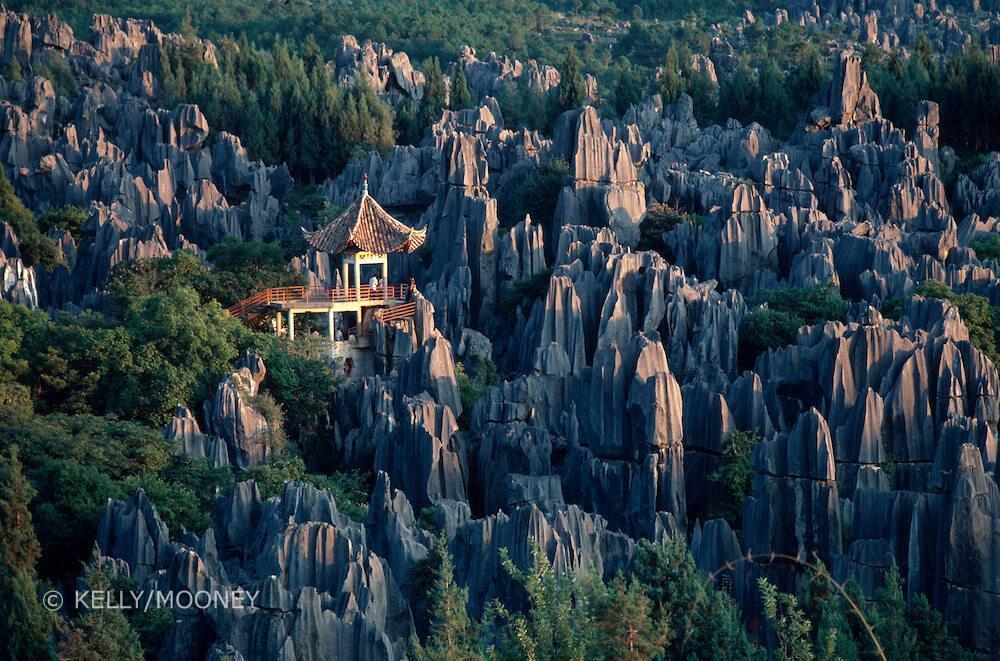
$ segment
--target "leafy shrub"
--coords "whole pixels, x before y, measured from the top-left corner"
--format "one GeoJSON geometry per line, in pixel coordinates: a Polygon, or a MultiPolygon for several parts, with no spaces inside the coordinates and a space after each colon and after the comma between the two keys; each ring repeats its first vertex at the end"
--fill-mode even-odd
{"type": "Polygon", "coordinates": [[[366,514],[371,488],[369,483],[370,477],[357,471],[345,472],[335,472],[329,475],[308,473],[302,459],[298,457],[291,457],[264,464],[242,472],[239,476],[240,481],[254,480],[258,485],[262,498],[269,498],[279,494],[286,481],[301,481],[311,484],[317,488],[328,491],[333,495],[339,511],[355,520],[362,520],[366,514]]]}
{"type": "Polygon", "coordinates": [[[753,473],[750,460],[752,449],[760,439],[757,435],[739,431],[733,431],[725,434],[720,466],[709,475],[712,497],[705,514],[708,519],[719,518],[725,519],[734,530],[739,530],[742,524],[743,508],[746,497],[751,493],[753,473]]]}
{"type": "Polygon", "coordinates": [[[271,394],[265,390],[259,390],[256,394],[247,398],[247,403],[265,418],[268,428],[264,441],[269,451],[272,456],[279,456],[283,454],[287,445],[287,438],[285,432],[285,419],[284,410],[271,394]]]}
{"type": "Polygon", "coordinates": [[[758,356],[766,350],[788,345],[795,341],[798,328],[804,325],[813,325],[831,320],[843,321],[850,304],[841,297],[839,289],[829,283],[804,289],[787,287],[763,292],[755,303],[761,306],[744,316],[740,334],[739,363],[742,368],[750,370],[758,356]]]}
{"type": "Polygon", "coordinates": [[[46,234],[52,229],[61,229],[71,234],[76,241],[80,240],[82,233],[82,228],[87,219],[87,210],[70,205],[65,206],[49,211],[39,219],[38,223],[40,231],[46,234]]]}
{"type": "Polygon", "coordinates": [[[499,315],[509,321],[516,319],[517,309],[523,305],[528,307],[534,300],[546,297],[553,269],[548,268],[528,278],[514,282],[503,297],[498,301],[497,310],[499,315]]]}
{"type": "Polygon", "coordinates": [[[1000,364],[1000,307],[990,305],[989,300],[982,296],[971,293],[955,294],[946,284],[933,280],[925,280],[907,296],[887,299],[881,307],[882,314],[887,317],[897,319],[901,316],[905,302],[915,295],[927,298],[935,298],[947,300],[957,307],[963,322],[968,328],[971,343],[988,356],[996,364],[1000,364]]]}
{"type": "Polygon", "coordinates": [[[55,266],[58,262],[57,254],[53,242],[40,231],[38,224],[31,213],[17,196],[12,185],[7,178],[2,168],[0,168],[0,223],[7,223],[12,227],[18,239],[21,256],[26,266],[32,266],[39,264],[49,267],[55,266]]]}
{"type": "Polygon", "coordinates": [[[987,238],[973,241],[971,246],[975,251],[979,259],[984,260],[1000,260],[1000,235],[994,234],[987,238]]]}
{"type": "Polygon", "coordinates": [[[66,58],[61,54],[54,51],[43,51],[45,57],[40,63],[36,63],[34,67],[34,73],[51,81],[57,94],[71,99],[76,89],[76,79],[66,58]]]}
{"type": "Polygon", "coordinates": [[[530,215],[533,223],[545,227],[550,227],[553,220],[557,202],[565,178],[569,173],[569,166],[565,161],[558,159],[543,162],[529,173],[513,187],[511,191],[501,199],[500,222],[502,228],[509,228],[524,220],[526,215],[530,215]]]}
{"type": "Polygon", "coordinates": [[[672,230],[682,223],[689,222],[699,228],[704,222],[705,218],[697,214],[688,213],[662,203],[658,203],[650,206],[643,218],[640,227],[640,237],[636,250],[654,250],[661,253],[665,253],[667,248],[662,239],[663,234],[672,230]]]}
{"type": "Polygon", "coordinates": [[[123,481],[120,497],[126,498],[131,497],[140,487],[156,508],[158,515],[167,526],[172,537],[180,535],[182,528],[200,535],[208,528],[212,526],[212,520],[209,515],[210,509],[203,506],[194,492],[188,487],[174,483],[169,483],[161,477],[153,475],[129,476],[123,481]]]}
{"type": "Polygon", "coordinates": [[[459,421],[460,426],[467,429],[469,418],[474,405],[486,392],[490,388],[499,383],[499,377],[496,366],[491,360],[477,360],[469,372],[462,362],[456,362],[455,368],[463,411],[459,421]]]}

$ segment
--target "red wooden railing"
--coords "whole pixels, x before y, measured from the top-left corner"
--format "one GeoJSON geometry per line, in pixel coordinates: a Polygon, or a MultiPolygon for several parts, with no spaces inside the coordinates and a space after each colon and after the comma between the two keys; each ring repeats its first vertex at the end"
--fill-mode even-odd
{"type": "Polygon", "coordinates": [[[271,288],[257,293],[229,307],[228,312],[235,317],[243,319],[250,319],[262,310],[274,303],[327,303],[365,301],[401,300],[405,298],[407,285],[400,284],[372,288],[365,284],[359,287],[333,288],[294,286],[271,288]]]}
{"type": "Polygon", "coordinates": [[[408,318],[413,316],[415,312],[415,302],[410,302],[379,310],[376,314],[377,318],[384,322],[388,322],[408,318]]]}

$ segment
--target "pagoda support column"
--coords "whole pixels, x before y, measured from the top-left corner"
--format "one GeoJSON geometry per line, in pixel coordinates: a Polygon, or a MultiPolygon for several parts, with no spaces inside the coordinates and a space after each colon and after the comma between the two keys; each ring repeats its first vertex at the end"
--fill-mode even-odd
{"type": "Polygon", "coordinates": [[[361,272],[359,260],[355,256],[354,267],[354,278],[356,290],[356,298],[359,302],[361,299],[361,272]]]}
{"type": "Polygon", "coordinates": [[[288,312],[288,332],[289,340],[295,340],[294,315],[294,311],[290,309],[288,312]]]}
{"type": "Polygon", "coordinates": [[[382,255],[381,268],[382,290],[382,296],[383,300],[388,299],[388,288],[389,284],[387,278],[388,272],[387,255],[382,255]]]}
{"type": "Polygon", "coordinates": [[[276,316],[276,320],[275,327],[276,337],[280,337],[282,333],[282,314],[279,310],[276,316]]]}
{"type": "Polygon", "coordinates": [[[335,356],[335,316],[334,311],[331,309],[327,311],[327,326],[330,345],[330,357],[332,360],[335,356]]]}

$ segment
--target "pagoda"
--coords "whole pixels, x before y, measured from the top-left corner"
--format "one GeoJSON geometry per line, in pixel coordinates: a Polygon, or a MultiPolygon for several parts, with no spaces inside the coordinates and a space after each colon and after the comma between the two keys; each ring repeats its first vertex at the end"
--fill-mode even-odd
{"type": "Polygon", "coordinates": [[[341,256],[342,286],[350,288],[352,280],[359,293],[363,284],[361,279],[362,267],[366,265],[380,265],[381,282],[388,282],[388,253],[412,253],[424,243],[427,228],[418,230],[410,227],[392,217],[369,195],[367,173],[363,180],[362,194],[350,207],[322,229],[306,234],[307,243],[315,250],[341,256]]]}
{"type": "Polygon", "coordinates": [[[427,229],[414,229],[394,218],[369,195],[367,178],[365,174],[361,195],[350,207],[321,229],[313,232],[304,232],[308,245],[316,250],[340,257],[341,286],[331,288],[294,286],[273,288],[259,292],[229,308],[230,313],[248,323],[273,312],[275,333],[295,340],[295,315],[325,313],[327,330],[334,357],[349,357],[354,363],[363,357],[356,350],[368,348],[368,329],[374,316],[389,321],[411,317],[415,308],[410,285],[388,283],[388,253],[412,253],[424,243],[427,229]],[[282,330],[287,318],[287,331],[282,330]]]}

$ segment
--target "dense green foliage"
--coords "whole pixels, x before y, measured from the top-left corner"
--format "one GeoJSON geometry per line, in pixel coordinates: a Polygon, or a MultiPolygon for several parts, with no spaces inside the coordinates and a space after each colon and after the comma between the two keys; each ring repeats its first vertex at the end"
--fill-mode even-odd
{"type": "Polygon", "coordinates": [[[226,38],[218,46],[218,67],[204,60],[204,45],[191,36],[165,49],[161,59],[162,101],[167,105],[179,102],[198,103],[214,131],[225,131],[239,136],[251,157],[271,163],[287,163],[293,174],[303,180],[312,182],[324,175],[334,175],[352,156],[372,150],[386,150],[395,143],[391,108],[376,97],[366,79],[346,89],[335,84],[316,43],[310,40],[305,41],[302,56],[292,53],[285,42],[276,37],[269,51],[261,50],[244,37],[237,42],[226,38]]]}
{"type": "MultiPolygon", "coordinates": [[[[143,649],[138,635],[122,610],[117,608],[83,608],[79,614],[71,621],[60,645],[60,659],[118,659],[124,661],[144,661],[143,649]]],[[[113,572],[101,566],[99,553],[95,547],[91,561],[84,571],[83,582],[86,589],[91,591],[106,592],[116,588],[113,572]]]]}
{"type": "Polygon", "coordinates": [[[2,168],[0,168],[0,223],[6,223],[11,226],[18,239],[20,254],[26,266],[41,264],[47,266],[54,266],[58,260],[54,244],[40,229],[32,214],[24,205],[17,196],[12,185],[7,178],[2,168]]]}
{"type": "Polygon", "coordinates": [[[557,159],[544,162],[524,176],[500,202],[499,216],[502,228],[509,228],[520,222],[530,215],[532,222],[543,227],[551,226],[560,192],[569,173],[569,165],[564,161],[557,159]]]}
{"type": "Polygon", "coordinates": [[[528,311],[537,299],[543,299],[547,294],[552,274],[552,269],[548,268],[526,279],[513,282],[505,295],[498,301],[497,310],[500,316],[510,321],[514,320],[519,309],[528,311]]]}
{"type": "Polygon", "coordinates": [[[228,307],[253,294],[268,288],[302,284],[301,276],[291,272],[280,245],[255,241],[240,242],[231,238],[211,246],[207,254],[208,264],[201,262],[193,253],[183,250],[176,251],[168,257],[123,262],[112,270],[105,288],[120,313],[127,310],[129,303],[136,298],[156,292],[166,292],[181,287],[192,288],[204,300],[215,299],[222,307],[228,307]]]}
{"type": "Polygon", "coordinates": [[[46,234],[52,229],[61,229],[72,235],[77,242],[81,239],[82,228],[87,219],[87,210],[69,205],[66,205],[45,213],[38,221],[40,231],[46,234]]]}
{"type": "Polygon", "coordinates": [[[36,409],[40,412],[115,414],[124,418],[133,418],[162,425],[179,402],[194,408],[205,399],[243,349],[252,344],[251,334],[214,301],[202,302],[195,291],[185,287],[134,298],[117,321],[91,314],[50,320],[44,313],[0,302],[0,317],[23,329],[11,358],[18,364],[12,376],[30,389],[36,409]]]}
{"type": "Polygon", "coordinates": [[[975,251],[978,258],[982,260],[995,260],[1000,261],[1000,235],[994,234],[985,239],[974,240],[970,245],[975,251]]]}
{"type": "Polygon", "coordinates": [[[43,659],[52,657],[51,634],[54,621],[50,613],[44,609],[40,601],[35,567],[41,550],[34,532],[29,504],[36,493],[23,474],[16,446],[10,446],[0,454],[0,656],[11,659],[43,659]]]}
{"type": "Polygon", "coordinates": [[[788,660],[823,659],[857,660],[865,658],[959,660],[970,658],[968,654],[948,632],[940,613],[930,607],[925,596],[919,594],[908,607],[901,575],[894,562],[886,573],[883,586],[877,590],[875,604],[869,604],[862,598],[859,587],[851,581],[844,585],[837,584],[822,562],[816,561],[810,568],[807,588],[802,596],[780,592],[763,577],[758,583],[766,617],[777,639],[775,657],[788,660]]]}
{"type": "Polygon", "coordinates": [[[887,299],[881,307],[882,314],[889,318],[898,319],[901,315],[905,301],[913,296],[942,299],[951,302],[958,310],[962,320],[969,332],[969,338],[973,345],[983,352],[996,364],[1000,364],[1000,306],[992,306],[987,298],[973,293],[955,294],[946,284],[933,280],[925,280],[907,296],[887,299]]]}
{"type": "Polygon", "coordinates": [[[721,518],[726,520],[734,530],[740,530],[742,523],[743,511],[745,499],[751,493],[753,473],[750,460],[752,449],[759,439],[758,435],[736,430],[724,435],[720,466],[709,475],[709,481],[711,498],[705,514],[707,519],[721,518]]]}
{"type": "Polygon", "coordinates": [[[33,416],[25,412],[5,411],[0,414],[0,448],[20,447],[22,461],[36,495],[32,502],[32,517],[42,551],[39,566],[42,575],[51,577],[75,573],[88,554],[94,538],[100,513],[108,499],[126,496],[126,483],[130,476],[156,475],[168,465],[170,450],[161,433],[135,423],[87,415],[67,416],[61,415],[33,416]]]}
{"type": "MultiPolygon", "coordinates": [[[[423,71],[426,78],[423,95],[418,103],[411,100],[405,101],[396,117],[397,132],[402,143],[416,145],[420,143],[425,129],[439,120],[443,109],[447,108],[447,88],[438,57],[432,57],[425,64],[423,71]]],[[[463,75],[462,82],[465,86],[465,106],[471,102],[470,93],[463,75]]]]}
{"type": "Polygon", "coordinates": [[[794,343],[799,328],[804,325],[813,325],[831,320],[843,321],[849,305],[841,296],[839,290],[830,283],[803,289],[787,287],[763,292],[755,302],[759,306],[744,317],[740,333],[739,362],[745,368],[751,368],[757,357],[765,351],[794,343]]]}
{"type": "Polygon", "coordinates": [[[705,221],[704,217],[697,214],[688,213],[662,203],[655,203],[649,207],[641,222],[640,229],[640,236],[636,250],[653,250],[669,256],[669,250],[663,240],[663,234],[671,231],[682,223],[689,222],[698,227],[705,221]]]}
{"type": "Polygon", "coordinates": [[[473,360],[468,367],[462,362],[455,362],[455,372],[458,383],[463,413],[459,420],[460,426],[467,429],[473,406],[489,389],[499,384],[499,377],[496,365],[490,360],[473,360]]]}
{"type": "Polygon", "coordinates": [[[560,111],[559,104],[559,88],[552,89],[546,92],[539,87],[528,82],[522,78],[516,84],[504,86],[497,99],[506,125],[516,128],[523,125],[531,130],[538,130],[545,134],[551,133],[560,111]]]}
{"type": "Polygon", "coordinates": [[[962,152],[983,153],[1000,148],[1000,66],[974,44],[972,48],[950,55],[942,62],[934,56],[932,47],[926,36],[920,35],[912,57],[905,60],[897,50],[887,54],[875,48],[865,49],[865,68],[873,88],[879,96],[883,114],[897,125],[915,129],[918,102],[925,99],[938,102],[941,110],[941,143],[950,145],[962,152]]]}
{"type": "Polygon", "coordinates": [[[644,588],[653,605],[654,618],[668,623],[671,636],[665,652],[666,658],[735,659],[751,659],[759,657],[759,651],[749,640],[740,622],[740,615],[737,606],[727,594],[719,590],[699,572],[681,537],[673,537],[663,545],[640,540],[631,572],[644,588]]]}
{"type": "Polygon", "coordinates": [[[793,594],[781,593],[765,578],[760,578],[758,584],[763,604],[764,614],[774,631],[777,639],[775,658],[779,661],[811,661],[815,658],[809,636],[812,625],[799,607],[797,598],[793,594]]]}
{"type": "MultiPolygon", "coordinates": [[[[366,38],[391,42],[392,48],[407,51],[416,62],[431,56],[453,57],[463,44],[472,44],[483,53],[493,51],[541,57],[548,62],[559,56],[558,46],[549,37],[552,15],[545,5],[534,0],[498,0],[485,12],[479,3],[462,0],[415,0],[411,2],[388,4],[374,0],[337,0],[326,3],[312,3],[296,0],[263,3],[246,0],[212,0],[195,6],[163,0],[140,2],[136,0],[79,0],[59,6],[59,16],[70,21],[78,34],[85,35],[93,13],[106,13],[116,16],[154,19],[163,30],[177,32],[182,30],[186,11],[195,10],[195,23],[200,34],[213,38],[246,32],[251,39],[266,40],[276,33],[311,36],[324,45],[327,56],[331,58],[342,34],[355,34],[360,41],[366,38]]],[[[10,6],[16,10],[42,14],[53,11],[52,4],[37,0],[15,0],[10,6]]]]}
{"type": "Polygon", "coordinates": [[[743,630],[735,603],[698,572],[682,538],[676,537],[662,545],[640,542],[632,572],[603,581],[599,576],[582,576],[554,570],[541,546],[533,542],[531,567],[523,569],[514,564],[505,549],[501,549],[501,565],[520,587],[527,607],[520,611],[494,600],[487,608],[482,621],[471,620],[464,609],[468,593],[454,582],[452,565],[442,540],[420,573],[432,573],[423,579],[430,587],[430,629],[424,643],[413,641],[417,658],[472,659],[680,659],[760,659],[761,651],[751,644],[743,630]]]}
{"type": "Polygon", "coordinates": [[[413,657],[419,661],[427,661],[473,659],[481,656],[476,648],[476,633],[467,611],[468,591],[456,584],[454,577],[454,568],[446,546],[447,540],[444,535],[438,537],[432,553],[436,571],[433,583],[428,591],[429,598],[432,608],[429,617],[431,633],[428,637],[426,646],[414,635],[411,642],[413,657]]]}
{"type": "Polygon", "coordinates": [[[334,497],[338,511],[356,520],[364,520],[370,495],[370,477],[357,471],[347,472],[335,472],[329,475],[316,474],[307,472],[305,464],[300,457],[285,457],[240,473],[240,480],[254,480],[258,485],[262,498],[269,498],[280,494],[283,484],[288,481],[301,481],[330,492],[334,497]]]}

